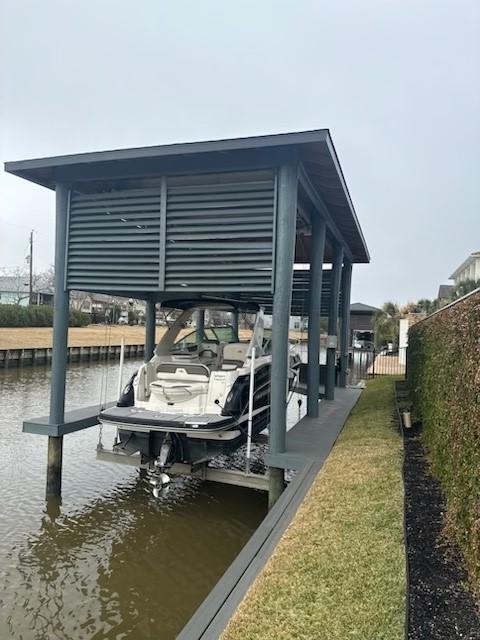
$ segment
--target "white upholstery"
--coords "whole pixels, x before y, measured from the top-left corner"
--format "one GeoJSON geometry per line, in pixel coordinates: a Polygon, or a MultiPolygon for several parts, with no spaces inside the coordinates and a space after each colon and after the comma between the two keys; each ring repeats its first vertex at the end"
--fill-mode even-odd
{"type": "Polygon", "coordinates": [[[172,382],[185,382],[189,383],[194,382],[208,382],[208,375],[189,374],[183,369],[179,367],[175,373],[171,372],[157,372],[157,380],[172,382]]]}
{"type": "Polygon", "coordinates": [[[237,362],[242,363],[245,361],[248,349],[248,343],[230,343],[224,345],[223,352],[223,362],[237,362]]]}

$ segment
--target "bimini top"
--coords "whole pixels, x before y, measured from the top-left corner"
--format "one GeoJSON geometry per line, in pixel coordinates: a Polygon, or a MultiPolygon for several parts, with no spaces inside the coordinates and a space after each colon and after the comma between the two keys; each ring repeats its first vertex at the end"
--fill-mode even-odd
{"type": "Polygon", "coordinates": [[[5,163],[5,171],[52,189],[60,182],[69,183],[75,190],[90,181],[99,191],[108,183],[118,189],[120,181],[145,179],[163,175],[167,176],[225,171],[250,170],[278,166],[283,163],[295,161],[301,163],[306,181],[313,186],[348,245],[354,262],[361,263],[369,262],[369,255],[328,128],[310,131],[210,141],[186,143],[78,154],[5,163]]]}

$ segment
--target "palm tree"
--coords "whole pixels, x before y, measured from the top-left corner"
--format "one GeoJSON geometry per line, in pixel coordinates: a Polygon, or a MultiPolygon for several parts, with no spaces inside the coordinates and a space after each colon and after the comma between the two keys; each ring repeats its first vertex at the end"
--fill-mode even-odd
{"type": "Polygon", "coordinates": [[[377,312],[374,317],[374,322],[375,344],[377,348],[391,342],[398,345],[399,329],[399,319],[400,313],[398,305],[390,301],[388,301],[382,305],[381,311],[377,312]]]}

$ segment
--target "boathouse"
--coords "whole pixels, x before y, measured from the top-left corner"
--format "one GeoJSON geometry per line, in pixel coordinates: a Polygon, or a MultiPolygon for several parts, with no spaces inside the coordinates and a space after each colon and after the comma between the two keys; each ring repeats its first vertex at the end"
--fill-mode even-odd
{"type": "Polygon", "coordinates": [[[49,435],[47,495],[60,495],[63,435],[96,424],[98,406],[65,413],[69,294],[72,289],[146,300],[145,359],[149,359],[154,352],[156,304],[186,297],[201,300],[202,296],[260,301],[273,316],[272,337],[271,402],[268,461],[271,502],[277,499],[284,487],[284,470],[288,465],[285,393],[287,379],[289,315],[308,315],[307,416],[318,416],[319,382],[320,315],[322,308],[328,316],[327,362],[324,394],[327,401],[334,401],[336,368],[340,388],[346,386],[349,338],[349,316],[352,264],[369,262],[369,255],[329,131],[323,130],[89,153],[6,163],[5,170],[56,192],[54,329],[53,336],[52,379],[49,417],[27,420],[24,431],[49,435]],[[308,269],[294,272],[294,265],[309,265],[308,269]]]}

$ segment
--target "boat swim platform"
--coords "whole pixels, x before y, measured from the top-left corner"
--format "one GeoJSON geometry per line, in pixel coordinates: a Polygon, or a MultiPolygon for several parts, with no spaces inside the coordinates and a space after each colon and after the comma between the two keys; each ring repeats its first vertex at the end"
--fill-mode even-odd
{"type": "Polygon", "coordinates": [[[297,473],[238,555],[177,637],[177,640],[216,640],[221,636],[229,621],[242,601],[246,593],[266,564],[324,464],[349,415],[356,404],[362,392],[362,388],[337,388],[335,401],[322,401],[319,406],[319,416],[315,418],[304,417],[287,434],[287,453],[275,456],[267,453],[266,462],[272,460],[289,468],[297,468],[297,473]]]}

